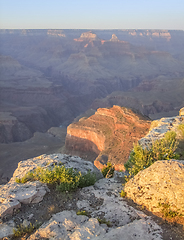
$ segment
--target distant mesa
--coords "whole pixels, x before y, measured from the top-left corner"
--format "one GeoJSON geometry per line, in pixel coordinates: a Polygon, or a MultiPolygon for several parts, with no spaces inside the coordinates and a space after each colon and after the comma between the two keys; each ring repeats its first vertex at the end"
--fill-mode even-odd
{"type": "Polygon", "coordinates": [[[89,32],[85,32],[81,34],[80,38],[76,39],[73,40],[77,41],[81,41],[92,40],[99,40],[99,39],[96,34],[91,31],[87,31],[89,32]]]}
{"type": "Polygon", "coordinates": [[[111,37],[110,41],[119,41],[118,37],[114,34],[112,34],[112,39],[111,37]]]}
{"type": "Polygon", "coordinates": [[[48,30],[47,33],[47,35],[54,36],[62,37],[66,37],[66,36],[63,32],[63,30],[48,30]]]}

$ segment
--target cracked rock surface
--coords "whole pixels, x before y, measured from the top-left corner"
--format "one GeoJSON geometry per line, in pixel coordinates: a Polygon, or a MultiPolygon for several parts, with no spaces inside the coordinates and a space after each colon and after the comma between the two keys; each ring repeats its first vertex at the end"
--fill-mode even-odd
{"type": "Polygon", "coordinates": [[[158,239],[162,239],[162,229],[150,217],[128,205],[126,201],[120,197],[120,193],[123,188],[121,175],[115,173],[115,177],[110,179],[103,178],[98,180],[94,186],[86,187],[70,193],[59,193],[54,189],[50,189],[44,184],[37,181],[33,182],[29,182],[22,184],[15,182],[16,177],[21,178],[27,172],[39,166],[48,167],[60,162],[64,163],[69,167],[74,167],[85,174],[89,169],[95,172],[100,179],[101,174],[92,163],[87,162],[77,157],[71,157],[66,155],[56,154],[51,155],[43,155],[39,157],[20,162],[18,167],[9,183],[1,186],[1,221],[0,226],[1,232],[0,239],[7,237],[12,238],[13,227],[14,228],[21,224],[26,226],[30,223],[35,224],[37,219],[41,226],[34,232],[24,238],[29,240],[44,239],[117,239],[122,239],[122,233],[125,239],[158,239]],[[86,216],[76,214],[79,211],[86,211],[86,216]],[[20,208],[18,212],[15,208],[20,208]],[[40,197],[38,193],[41,193],[40,197]]]}

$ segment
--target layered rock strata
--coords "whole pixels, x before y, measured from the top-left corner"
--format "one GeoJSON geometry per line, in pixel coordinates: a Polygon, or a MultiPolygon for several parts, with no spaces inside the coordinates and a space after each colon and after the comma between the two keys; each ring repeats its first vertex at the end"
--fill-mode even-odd
{"type": "Polygon", "coordinates": [[[150,121],[145,117],[143,115],[134,113],[132,110],[124,108],[118,106],[113,106],[111,109],[99,108],[95,114],[88,118],[83,118],[78,121],[80,122],[72,123],[67,129],[67,134],[65,144],[66,148],[71,152],[75,152],[77,151],[80,156],[80,152],[87,152],[90,156],[90,152],[94,152],[98,155],[99,154],[98,158],[95,161],[95,165],[100,168],[109,161],[113,163],[117,169],[124,169],[123,164],[128,160],[129,154],[133,146],[133,143],[135,143],[143,136],[147,133],[150,125],[150,121]]]}

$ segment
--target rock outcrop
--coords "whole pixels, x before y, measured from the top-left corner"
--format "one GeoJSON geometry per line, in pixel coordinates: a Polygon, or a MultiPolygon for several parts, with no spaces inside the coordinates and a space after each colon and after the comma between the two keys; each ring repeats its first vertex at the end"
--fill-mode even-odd
{"type": "MultiPolygon", "coordinates": [[[[29,236],[28,240],[44,239],[42,238],[53,239],[95,239],[99,240],[103,239],[110,240],[114,239],[121,240],[123,235],[125,239],[133,239],[137,240],[144,239],[162,240],[162,229],[150,217],[128,205],[120,196],[120,193],[122,189],[121,173],[116,173],[114,178],[108,179],[107,178],[99,179],[94,186],[86,187],[81,189],[77,202],[70,207],[70,210],[59,211],[51,217],[48,221],[44,222],[34,233],[29,236]],[[75,210],[86,211],[87,215],[77,215],[75,210]]],[[[18,205],[14,205],[9,212],[5,212],[1,217],[12,213],[14,208],[20,207],[20,200],[26,204],[29,203],[29,208],[32,209],[31,212],[22,213],[22,224],[25,226],[29,225],[30,221],[34,214],[33,208],[37,206],[31,201],[30,195],[33,194],[34,190],[30,191],[32,184],[38,185],[45,188],[45,190],[49,191],[47,187],[43,184],[38,182],[28,182],[25,184],[19,184],[15,183],[15,177],[22,177],[26,172],[39,166],[48,167],[58,163],[62,161],[66,166],[71,167],[71,166],[85,172],[89,169],[96,172],[100,178],[99,172],[92,163],[81,160],[79,157],[74,157],[58,154],[54,154],[52,155],[42,155],[39,157],[20,162],[20,163],[9,183],[1,188],[1,194],[3,190],[8,192],[4,199],[1,198],[1,211],[3,204],[3,200],[8,199],[12,202],[16,201],[18,205]],[[24,192],[18,192],[18,185],[20,185],[27,190],[24,192]],[[9,192],[10,185],[17,187],[10,191],[9,192]]],[[[16,225],[14,221],[16,219],[16,211],[14,211],[14,217],[8,220],[4,219],[0,225],[0,238],[7,237],[11,238],[13,235],[13,228],[16,229],[16,225]]],[[[42,194],[38,202],[42,200],[44,194],[42,194]]]]}
{"type": "Polygon", "coordinates": [[[132,148],[134,143],[147,133],[150,125],[150,121],[145,117],[141,114],[135,113],[131,110],[117,106],[113,106],[111,109],[99,108],[95,114],[88,118],[83,118],[78,121],[80,122],[72,123],[67,129],[67,133],[65,145],[68,151],[74,152],[80,154],[80,152],[86,152],[86,154],[91,152],[95,152],[99,157],[95,161],[95,165],[100,168],[109,161],[114,164],[116,169],[124,169],[123,164],[128,160],[129,154],[132,148]]]}
{"type": "Polygon", "coordinates": [[[184,116],[184,107],[180,109],[179,114],[180,116],[184,116]]]}
{"type": "Polygon", "coordinates": [[[160,212],[162,209],[162,205],[166,203],[169,209],[183,215],[184,213],[184,184],[183,186],[184,180],[184,161],[172,160],[158,161],[156,162],[148,168],[140,172],[125,184],[125,190],[128,198],[130,198],[135,202],[146,207],[148,209],[153,212],[160,212]]]}
{"type": "Polygon", "coordinates": [[[49,155],[44,155],[24,161],[19,162],[18,167],[14,172],[13,176],[7,184],[0,186],[0,216],[1,218],[7,215],[11,215],[17,209],[21,207],[21,203],[25,204],[36,203],[40,202],[45,194],[49,191],[48,187],[44,184],[38,181],[30,182],[24,183],[26,184],[17,183],[16,180],[22,178],[27,172],[32,171],[38,166],[46,168],[51,167],[60,163],[61,164],[65,165],[66,168],[73,168],[82,173],[85,174],[90,170],[96,174],[97,179],[102,178],[102,175],[98,169],[90,162],[85,161],[78,157],[71,157],[66,155],[60,154],[53,154],[49,155]]]}
{"type": "Polygon", "coordinates": [[[151,126],[148,134],[141,139],[139,141],[140,144],[145,147],[146,146],[148,146],[154,142],[155,140],[163,138],[166,132],[171,131],[177,132],[177,130],[178,126],[184,122],[182,117],[181,114],[182,108],[180,111],[180,116],[178,116],[167,118],[162,118],[158,120],[153,121],[151,124],[151,126]]]}

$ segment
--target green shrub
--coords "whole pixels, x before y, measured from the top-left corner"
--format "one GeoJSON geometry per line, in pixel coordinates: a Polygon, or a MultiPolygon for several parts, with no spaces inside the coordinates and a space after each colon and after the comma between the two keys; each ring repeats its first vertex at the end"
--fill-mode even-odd
{"type": "Polygon", "coordinates": [[[184,138],[184,124],[180,124],[178,127],[178,130],[182,138],[184,138]]]}
{"type": "Polygon", "coordinates": [[[124,198],[124,196],[125,198],[127,194],[123,189],[120,194],[120,196],[124,198]]]}
{"type": "Polygon", "coordinates": [[[105,165],[101,171],[104,177],[109,178],[113,177],[115,168],[114,167],[112,164],[113,163],[108,162],[106,167],[105,165]]]}
{"type": "Polygon", "coordinates": [[[80,179],[79,180],[79,186],[80,188],[89,186],[94,185],[94,184],[96,181],[96,177],[95,173],[91,173],[89,170],[88,173],[84,175],[81,175],[80,179]]]}
{"type": "Polygon", "coordinates": [[[129,172],[130,176],[135,175],[140,171],[148,167],[158,160],[168,160],[172,158],[177,159],[180,157],[175,153],[178,145],[178,143],[176,139],[176,133],[172,131],[170,131],[165,134],[164,138],[157,140],[154,142],[147,148],[148,147],[143,148],[140,144],[134,145],[133,151],[130,154],[129,160],[125,163],[125,167],[129,172]]]}
{"type": "Polygon", "coordinates": [[[31,233],[37,228],[35,226],[30,223],[29,226],[26,227],[25,228],[22,224],[17,227],[17,229],[13,229],[14,238],[15,237],[20,237],[26,234],[27,233],[31,233]]]}
{"type": "Polygon", "coordinates": [[[170,209],[170,205],[167,203],[159,203],[159,207],[163,208],[161,210],[162,214],[163,212],[164,217],[172,218],[178,216],[182,216],[178,211],[174,211],[170,209]]]}
{"type": "Polygon", "coordinates": [[[94,173],[88,172],[87,174],[83,175],[72,168],[65,168],[65,166],[57,166],[57,165],[52,168],[51,167],[46,169],[39,167],[34,170],[35,171],[29,172],[21,179],[16,178],[16,182],[19,183],[24,183],[28,181],[34,181],[38,180],[44,183],[46,183],[50,185],[56,185],[56,189],[60,191],[70,191],[75,189],[79,187],[83,187],[93,185],[96,181],[96,177],[94,173]]]}
{"type": "Polygon", "coordinates": [[[77,213],[75,214],[80,215],[89,216],[89,213],[86,211],[79,211],[81,210],[77,211],[77,213]]]}
{"type": "Polygon", "coordinates": [[[112,225],[110,221],[107,221],[104,217],[103,219],[97,218],[98,222],[101,224],[105,224],[109,227],[113,226],[112,225]]]}

